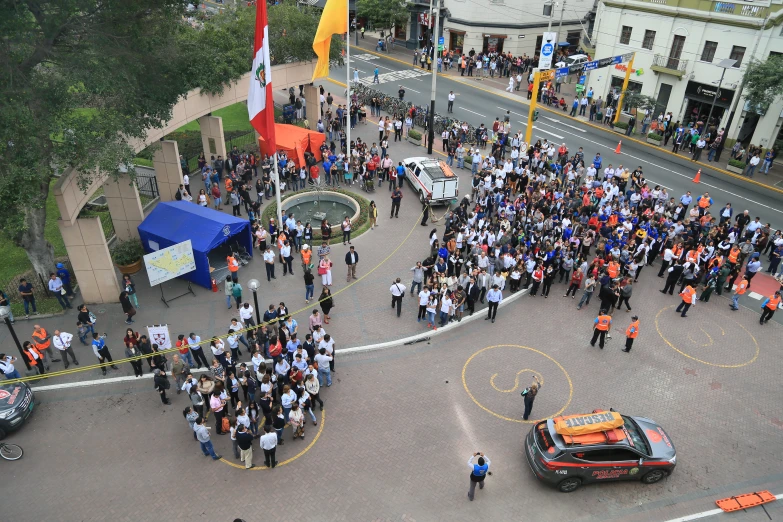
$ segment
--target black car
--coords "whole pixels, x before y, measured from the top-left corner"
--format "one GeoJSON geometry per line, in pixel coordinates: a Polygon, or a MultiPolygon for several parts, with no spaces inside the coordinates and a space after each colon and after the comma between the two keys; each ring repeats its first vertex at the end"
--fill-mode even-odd
{"type": "Polygon", "coordinates": [[[20,428],[32,413],[35,405],[34,393],[26,383],[6,384],[0,383],[0,439],[4,439],[7,434],[20,428]]]}
{"type": "Polygon", "coordinates": [[[617,480],[640,480],[648,485],[657,482],[672,473],[676,464],[676,451],[669,437],[659,425],[650,419],[609,413],[596,410],[593,414],[568,416],[545,420],[535,424],[525,439],[525,452],[529,465],[538,479],[558,488],[562,492],[573,492],[584,483],[617,480]],[[573,424],[580,432],[575,437],[564,433],[566,423],[573,424]],[[602,422],[613,416],[614,426],[608,430],[602,422]],[[597,426],[596,430],[590,432],[590,425],[597,426]]]}

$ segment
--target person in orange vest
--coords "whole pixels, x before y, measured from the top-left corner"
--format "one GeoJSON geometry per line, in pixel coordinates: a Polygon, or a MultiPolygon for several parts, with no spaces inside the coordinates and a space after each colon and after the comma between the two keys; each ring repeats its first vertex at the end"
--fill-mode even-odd
{"type": "Polygon", "coordinates": [[[735,244],[734,246],[733,244],[728,255],[728,263],[733,264],[731,265],[736,265],[738,261],[740,253],[741,253],[740,248],[735,244]]]}
{"type": "Polygon", "coordinates": [[[33,343],[35,347],[43,356],[43,360],[47,371],[49,370],[49,362],[58,362],[62,359],[51,359],[49,350],[51,346],[51,339],[46,330],[39,325],[35,324],[32,336],[33,343]]]}
{"type": "Polygon", "coordinates": [[[42,375],[45,373],[44,368],[44,355],[36,348],[34,344],[28,341],[23,342],[23,350],[26,356],[28,357],[31,367],[35,367],[40,375],[42,375]]]}
{"type": "Polygon", "coordinates": [[[238,275],[239,265],[234,253],[233,252],[226,258],[228,267],[233,284],[238,282],[238,275]]]}
{"type": "Polygon", "coordinates": [[[762,313],[760,319],[760,324],[766,324],[770,318],[771,319],[781,302],[781,291],[779,290],[772,295],[768,298],[762,303],[762,313]]]}
{"type": "Polygon", "coordinates": [[[699,216],[703,216],[709,207],[712,205],[713,201],[709,194],[705,192],[705,194],[698,199],[697,204],[698,208],[699,216]]]}
{"type": "Polygon", "coordinates": [[[687,285],[680,293],[682,301],[678,307],[676,308],[676,312],[681,312],[681,317],[687,317],[687,312],[692,305],[695,305],[696,299],[696,292],[691,285],[687,285]]]}
{"type": "Polygon", "coordinates": [[[739,297],[745,293],[747,289],[748,285],[748,281],[745,275],[743,275],[742,280],[737,284],[736,288],[732,297],[732,303],[730,306],[732,310],[737,311],[738,309],[738,301],[739,297]]]}
{"type": "Polygon", "coordinates": [[[608,274],[612,280],[613,279],[614,279],[618,276],[620,268],[619,263],[618,263],[613,259],[608,263],[607,268],[608,274]]]}
{"type": "Polygon", "coordinates": [[[599,311],[599,316],[594,321],[594,329],[592,338],[589,344],[594,347],[597,340],[599,340],[599,348],[604,349],[605,339],[610,330],[612,321],[611,316],[607,315],[607,311],[603,309],[599,311]]]}
{"type": "Polygon", "coordinates": [[[639,331],[639,324],[640,322],[638,316],[634,315],[632,318],[632,321],[626,331],[626,347],[622,351],[627,353],[631,351],[632,346],[635,339],[638,335],[639,331]]]}

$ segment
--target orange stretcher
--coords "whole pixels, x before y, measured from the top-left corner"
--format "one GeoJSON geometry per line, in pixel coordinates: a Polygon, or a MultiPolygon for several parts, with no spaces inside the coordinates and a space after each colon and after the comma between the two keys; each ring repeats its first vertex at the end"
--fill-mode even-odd
{"type": "Polygon", "coordinates": [[[732,512],[772,502],[776,500],[776,497],[766,490],[763,491],[756,492],[730,497],[715,501],[719,508],[725,512],[732,512]]]}
{"type": "Polygon", "coordinates": [[[446,177],[454,177],[454,174],[450,167],[449,167],[445,161],[439,160],[439,165],[441,169],[446,177]]]}
{"type": "Polygon", "coordinates": [[[607,412],[600,410],[596,410],[591,414],[581,414],[562,416],[553,419],[555,426],[555,430],[559,435],[578,436],[613,430],[622,427],[624,423],[622,416],[616,412],[607,412]]]}

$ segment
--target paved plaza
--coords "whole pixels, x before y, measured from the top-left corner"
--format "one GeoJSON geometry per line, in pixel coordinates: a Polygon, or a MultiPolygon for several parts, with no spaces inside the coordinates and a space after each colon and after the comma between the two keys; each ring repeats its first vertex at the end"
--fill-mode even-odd
{"type": "MultiPolygon", "coordinates": [[[[358,274],[363,279],[346,289],[342,243],[333,242],[335,308],[326,329],[337,342],[335,384],[321,393],[326,405],[317,426],[307,425],[305,440],[292,441],[289,427],[278,450],[279,468],[245,471],[233,456],[229,436],[212,436],[220,462],[203,457],[181,413],[190,401],[171,392],[172,406],[162,406],[150,378],[39,392],[40,403],[28,426],[8,439],[25,446],[24,460],[4,464],[3,495],[3,520],[119,521],[128,520],[305,520],[409,521],[466,520],[664,520],[714,508],[714,499],[761,489],[783,492],[783,408],[780,398],[781,324],[758,325],[758,301],[747,300],[738,312],[730,312],[725,295],[697,305],[685,320],[673,311],[680,298],[661,295],[653,267],[643,271],[630,303],[641,320],[641,332],[630,355],[620,351],[631,313],[615,312],[615,335],[603,351],[588,344],[597,303],[578,312],[564,285],[554,285],[549,299],[521,295],[500,308],[495,325],[483,320],[483,307],[474,318],[434,335],[416,320],[416,299],[406,298],[400,319],[391,309],[388,289],[395,276],[410,284],[409,268],[429,254],[428,233],[436,225],[419,226],[421,205],[406,184],[400,218],[389,220],[390,199],[386,186],[365,197],[378,202],[380,227],[352,240],[361,257],[358,274]],[[532,423],[523,421],[521,391],[535,375],[544,382],[533,409],[535,419],[602,408],[654,419],[668,431],[679,455],[674,475],[649,487],[636,482],[589,485],[567,496],[537,482],[526,463],[522,443],[532,423]],[[493,476],[469,503],[467,457],[478,450],[491,457],[493,476]],[[368,352],[340,354],[340,350],[418,335],[431,335],[430,340],[368,352]]],[[[141,272],[137,278],[140,306],[135,325],[169,323],[172,334],[195,332],[204,338],[224,333],[235,310],[226,310],[224,295],[199,288],[166,308],[141,272]]],[[[302,274],[281,276],[268,285],[258,256],[238,274],[242,283],[253,277],[261,279],[260,306],[284,301],[303,325],[314,306],[305,306],[302,274]]],[[[119,305],[106,305],[95,310],[115,359],[123,353],[120,337],[125,328],[119,305]]],[[[98,370],[40,382],[36,386],[102,379],[98,370]]],[[[47,329],[66,329],[76,322],[74,313],[39,320],[47,329]]],[[[394,161],[424,152],[407,143],[390,146],[394,161]]],[[[75,346],[80,362],[94,362],[91,349],[75,346]]],[[[378,135],[370,122],[354,131],[367,139],[378,135]]],[[[19,321],[16,330],[26,337],[34,321],[19,321]]],[[[167,282],[167,293],[181,293],[183,282],[167,282]]],[[[460,194],[469,193],[467,170],[461,176],[460,194]]],[[[133,375],[124,365],[106,378],[133,375]]],[[[255,441],[254,462],[260,467],[264,457],[255,441]]]]}

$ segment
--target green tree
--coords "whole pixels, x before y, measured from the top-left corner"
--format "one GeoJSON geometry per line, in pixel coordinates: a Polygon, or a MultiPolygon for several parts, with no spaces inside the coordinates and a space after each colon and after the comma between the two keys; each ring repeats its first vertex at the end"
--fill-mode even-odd
{"type": "Polygon", "coordinates": [[[627,90],[623,94],[623,107],[628,109],[629,112],[636,108],[639,111],[649,110],[650,111],[654,111],[658,100],[654,97],[643,95],[638,92],[627,90]]]}
{"type": "Polygon", "coordinates": [[[358,0],[357,5],[357,16],[361,18],[366,18],[374,27],[385,29],[389,35],[395,26],[404,26],[410,17],[410,13],[408,9],[406,0],[358,0]]]}
{"type": "MultiPolygon", "coordinates": [[[[124,0],[110,3],[102,0],[21,0],[4,3],[0,11],[0,160],[0,230],[25,249],[35,271],[46,276],[53,267],[53,249],[43,236],[46,222],[45,204],[54,175],[71,167],[79,173],[79,186],[85,190],[97,173],[116,174],[121,166],[128,165],[132,176],[134,152],[128,141],[144,137],[148,129],[159,127],[172,116],[171,111],[178,99],[194,88],[216,94],[251,68],[254,10],[241,5],[194,26],[186,18],[188,0],[124,0]]],[[[279,62],[310,60],[315,56],[311,46],[320,13],[309,8],[300,12],[290,3],[269,8],[271,51],[279,62]]],[[[332,46],[333,58],[339,62],[340,41],[332,46]]]]}
{"type": "Polygon", "coordinates": [[[783,82],[780,81],[783,76],[783,56],[777,55],[770,55],[765,61],[753,60],[748,65],[744,77],[745,88],[743,94],[752,107],[761,112],[766,111],[775,98],[783,94],[783,82]]]}

